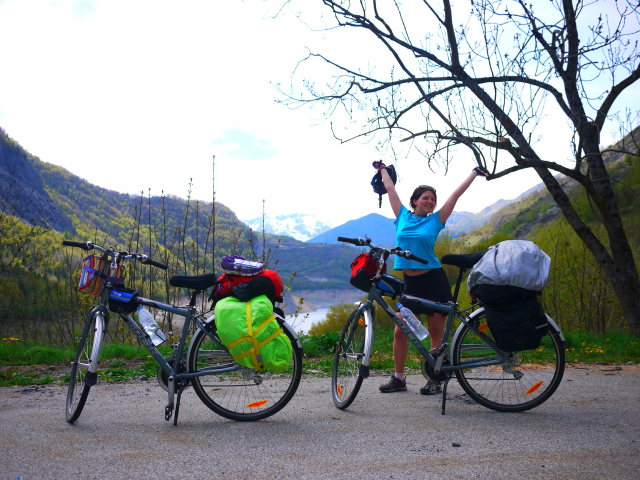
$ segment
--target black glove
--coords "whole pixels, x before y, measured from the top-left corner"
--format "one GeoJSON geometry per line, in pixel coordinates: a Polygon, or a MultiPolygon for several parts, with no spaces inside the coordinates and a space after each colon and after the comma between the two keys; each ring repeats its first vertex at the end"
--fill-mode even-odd
{"type": "Polygon", "coordinates": [[[476,167],[472,170],[477,173],[475,174],[478,176],[488,177],[488,173],[484,171],[479,167],[476,167]]]}
{"type": "Polygon", "coordinates": [[[386,166],[381,160],[377,161],[374,161],[372,164],[375,169],[378,170],[383,167],[387,167],[386,166]]]}

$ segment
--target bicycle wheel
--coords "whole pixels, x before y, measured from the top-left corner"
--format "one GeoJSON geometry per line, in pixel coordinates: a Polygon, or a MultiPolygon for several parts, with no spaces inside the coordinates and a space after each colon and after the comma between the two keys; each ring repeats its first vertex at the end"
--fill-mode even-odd
{"type": "Polygon", "coordinates": [[[364,377],[360,375],[360,368],[365,357],[365,342],[366,324],[371,325],[369,310],[364,310],[356,317],[356,310],[352,313],[344,326],[340,336],[334,359],[332,373],[332,394],[334,403],[338,409],[345,409],[355,400],[363,381],[364,377]],[[369,316],[367,323],[364,318],[365,314],[369,316]]]}
{"type": "Polygon", "coordinates": [[[71,366],[70,376],[66,404],[66,418],[69,423],[74,423],[79,417],[83,410],[91,385],[95,384],[95,379],[104,332],[104,318],[102,313],[98,312],[89,319],[85,327],[77,347],[76,354],[71,366]],[[85,382],[88,372],[90,376],[94,376],[93,381],[85,382]]]}
{"type": "MultiPolygon", "coordinates": [[[[236,371],[221,373],[213,372],[209,375],[192,378],[192,384],[196,393],[206,406],[223,417],[237,421],[255,421],[266,418],[278,412],[289,402],[297,390],[302,375],[302,354],[297,342],[285,328],[284,332],[290,340],[293,348],[292,360],[288,368],[281,370],[258,370],[242,367],[236,371]]],[[[190,372],[197,372],[206,369],[232,367],[237,365],[227,350],[223,348],[215,332],[215,325],[211,322],[212,334],[215,341],[203,330],[198,330],[190,345],[188,363],[190,372]]]]}
{"type": "MultiPolygon", "coordinates": [[[[502,412],[518,412],[531,409],[545,402],[556,390],[563,376],[565,364],[565,356],[563,343],[558,333],[550,327],[548,335],[544,337],[538,349],[509,353],[507,361],[501,364],[485,367],[455,371],[457,379],[464,391],[474,400],[485,407],[502,412]]],[[[457,333],[452,352],[452,365],[458,365],[465,362],[489,360],[498,356],[495,350],[491,347],[474,331],[463,324],[457,333]]],[[[486,336],[492,338],[486,322],[484,311],[480,311],[471,321],[472,325],[486,336]]]]}

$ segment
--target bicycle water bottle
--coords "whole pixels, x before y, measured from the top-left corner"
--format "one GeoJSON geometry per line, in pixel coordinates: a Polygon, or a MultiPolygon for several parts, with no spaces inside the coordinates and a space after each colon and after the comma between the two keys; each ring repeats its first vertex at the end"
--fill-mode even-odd
{"type": "Polygon", "coordinates": [[[137,310],[138,312],[138,318],[139,322],[151,340],[154,346],[158,346],[166,340],[164,333],[160,329],[155,320],[152,314],[148,311],[139,306],[137,310]]]}
{"type": "Polygon", "coordinates": [[[412,311],[405,307],[401,303],[397,303],[397,306],[401,314],[402,318],[407,325],[420,341],[421,341],[428,337],[429,333],[412,311]]]}

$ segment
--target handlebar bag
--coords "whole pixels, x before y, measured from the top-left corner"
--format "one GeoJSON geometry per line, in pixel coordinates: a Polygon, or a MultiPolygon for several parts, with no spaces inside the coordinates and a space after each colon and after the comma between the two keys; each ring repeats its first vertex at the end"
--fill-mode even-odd
{"type": "Polygon", "coordinates": [[[262,295],[243,303],[231,295],[221,300],[215,305],[214,318],[218,335],[231,354],[235,361],[241,365],[258,370],[281,370],[289,366],[292,358],[292,347],[289,339],[278,324],[273,313],[273,304],[266,296],[262,295]]]}
{"type": "MultiPolygon", "coordinates": [[[[350,283],[352,286],[368,293],[370,290],[373,282],[373,278],[376,274],[378,269],[378,260],[368,253],[363,252],[352,262],[351,267],[352,275],[351,273],[350,283]]],[[[386,273],[386,266],[382,268],[382,273],[386,273]]]]}
{"type": "Polygon", "coordinates": [[[109,295],[109,310],[116,313],[128,314],[132,313],[137,309],[138,303],[136,300],[139,294],[132,289],[124,287],[120,287],[111,291],[109,295]]]}
{"type": "Polygon", "coordinates": [[[114,270],[111,266],[108,256],[106,254],[102,256],[90,255],[84,258],[82,264],[82,271],[78,286],[78,290],[82,293],[97,296],[101,296],[104,290],[106,281],[122,285],[124,284],[123,275],[124,266],[120,263],[114,270]]]}

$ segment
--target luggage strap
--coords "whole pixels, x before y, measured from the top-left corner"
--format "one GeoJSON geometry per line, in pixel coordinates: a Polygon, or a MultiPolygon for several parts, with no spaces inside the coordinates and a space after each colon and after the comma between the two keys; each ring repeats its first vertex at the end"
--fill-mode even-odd
{"type": "Polygon", "coordinates": [[[250,355],[252,356],[253,363],[257,370],[261,370],[263,367],[260,353],[260,349],[283,332],[282,328],[278,328],[273,334],[261,342],[255,337],[268,325],[275,319],[275,315],[273,314],[254,330],[251,319],[251,301],[246,302],[246,303],[247,331],[247,335],[238,338],[227,346],[228,350],[230,350],[241,343],[246,341],[252,344],[251,349],[238,355],[232,355],[233,360],[238,360],[250,355]]]}

